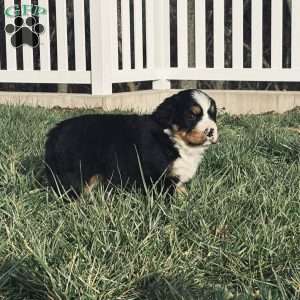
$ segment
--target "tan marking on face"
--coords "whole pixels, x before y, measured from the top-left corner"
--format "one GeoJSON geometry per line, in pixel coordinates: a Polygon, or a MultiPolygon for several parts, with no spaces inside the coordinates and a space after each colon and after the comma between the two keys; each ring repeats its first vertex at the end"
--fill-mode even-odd
{"type": "Polygon", "coordinates": [[[207,135],[203,132],[202,132],[194,130],[188,133],[184,131],[179,131],[174,135],[176,136],[183,140],[186,144],[194,145],[196,146],[204,144],[207,140],[207,135]]]}
{"type": "Polygon", "coordinates": [[[193,107],[192,105],[191,111],[194,113],[192,114],[198,115],[202,113],[202,111],[201,107],[195,105],[193,107]]]}

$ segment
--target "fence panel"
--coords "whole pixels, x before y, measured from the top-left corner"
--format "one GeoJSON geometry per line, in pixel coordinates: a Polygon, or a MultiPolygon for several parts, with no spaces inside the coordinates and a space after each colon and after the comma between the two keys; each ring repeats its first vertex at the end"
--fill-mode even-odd
{"type": "MultiPolygon", "coordinates": [[[[170,14],[175,15],[175,11],[170,11],[170,0],[90,0],[91,40],[91,71],[86,71],[87,52],[86,43],[85,4],[84,0],[73,0],[74,18],[75,71],[69,70],[69,56],[73,47],[68,45],[68,31],[67,0],[39,0],[39,5],[46,9],[47,14],[39,16],[39,21],[46,29],[40,36],[40,71],[33,71],[35,50],[26,44],[18,52],[11,42],[11,33],[6,34],[6,49],[7,70],[0,70],[0,82],[63,83],[81,83],[92,84],[93,94],[111,94],[113,83],[136,81],[153,81],[153,89],[170,89],[170,80],[213,80],[262,81],[299,81],[300,76],[300,23],[299,19],[300,1],[292,0],[291,23],[291,68],[282,69],[283,43],[283,0],[272,0],[271,21],[271,68],[263,68],[263,0],[251,0],[251,25],[252,29],[251,48],[251,68],[244,68],[244,0],[232,0],[232,68],[225,68],[225,35],[229,29],[225,26],[225,0],[213,0],[213,10],[207,11],[206,0],[195,0],[195,32],[191,32],[188,8],[188,0],[176,0],[177,18],[177,45],[171,45],[170,14]],[[57,57],[58,71],[51,70],[51,63],[55,61],[55,57],[50,57],[51,52],[50,21],[53,22],[54,17],[49,15],[49,6],[55,1],[56,11],[57,57]],[[213,35],[214,65],[211,69],[206,67],[206,61],[212,57],[207,49],[213,35]],[[171,53],[177,47],[178,67],[171,67],[171,53]],[[23,54],[24,70],[17,70],[17,52],[23,54]],[[211,14],[213,12],[213,33],[206,27],[211,14]],[[189,54],[194,60],[195,66],[189,67],[189,54]],[[195,48],[190,54],[188,45],[193,46],[195,42],[195,48]],[[195,39],[189,43],[190,38],[195,39]],[[195,51],[195,57],[191,56],[195,51]],[[118,66],[122,61],[122,67],[118,66]]],[[[14,18],[5,15],[5,24],[14,24],[14,18]]],[[[14,0],[4,0],[5,8],[14,6],[14,0]]],[[[21,4],[30,5],[32,0],[21,0],[21,4]]],[[[30,14],[28,10],[23,16],[26,21],[30,14]]],[[[70,56],[71,63],[74,56],[70,56]]]]}
{"type": "Polygon", "coordinates": [[[55,0],[56,10],[56,24],[55,24],[57,35],[57,54],[58,70],[51,70],[50,43],[50,25],[49,0],[38,0],[38,7],[32,4],[31,0],[22,0],[16,6],[14,0],[4,0],[4,4],[5,10],[8,9],[9,15],[5,13],[5,25],[14,24],[15,20],[14,13],[22,16],[24,26],[30,29],[36,29],[30,22],[30,17],[34,14],[39,23],[43,25],[43,31],[38,36],[39,40],[34,40],[35,37],[26,32],[22,36],[24,40],[18,40],[24,43],[20,46],[21,51],[16,51],[11,39],[11,33],[6,33],[6,49],[7,70],[0,70],[0,82],[33,83],[42,83],[91,84],[91,72],[86,70],[85,22],[84,7],[84,0],[78,0],[74,1],[74,20],[75,42],[75,71],[69,71],[68,64],[69,57],[68,50],[67,15],[67,4],[66,0],[55,0]],[[35,59],[38,61],[38,57],[33,57],[39,53],[33,50],[39,46],[40,70],[34,70],[33,66],[35,59]],[[22,56],[23,68],[17,71],[17,54],[22,56]],[[38,13],[40,8],[45,12],[40,15],[38,13]]]}

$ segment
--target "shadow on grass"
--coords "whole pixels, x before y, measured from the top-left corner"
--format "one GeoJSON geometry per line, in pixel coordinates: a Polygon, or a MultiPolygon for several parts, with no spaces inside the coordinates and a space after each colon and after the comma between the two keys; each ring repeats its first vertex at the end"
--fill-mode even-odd
{"type": "Polygon", "coordinates": [[[300,154],[299,149],[300,143],[295,140],[296,141],[292,141],[286,142],[282,141],[281,143],[276,141],[274,137],[273,139],[267,140],[262,140],[257,143],[257,147],[259,150],[259,154],[263,155],[265,157],[270,158],[274,160],[279,160],[283,161],[288,164],[290,164],[300,162],[300,154]]]}
{"type": "Polygon", "coordinates": [[[199,287],[196,283],[185,280],[179,277],[173,278],[168,278],[156,273],[145,276],[137,282],[137,286],[136,291],[137,296],[136,300],[166,300],[164,299],[173,300],[195,300],[224,299],[224,291],[221,289],[213,288],[209,287],[205,288],[199,287]]]}
{"type": "Polygon", "coordinates": [[[8,260],[0,263],[0,299],[2,297],[7,300],[40,299],[38,300],[58,299],[58,296],[51,292],[45,283],[50,281],[46,273],[41,270],[35,270],[34,273],[30,271],[30,267],[26,264],[25,260],[8,260]]]}

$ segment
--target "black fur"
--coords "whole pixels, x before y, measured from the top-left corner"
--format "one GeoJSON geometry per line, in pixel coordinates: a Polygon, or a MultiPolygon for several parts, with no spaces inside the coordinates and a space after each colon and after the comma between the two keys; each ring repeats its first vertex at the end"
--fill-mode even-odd
{"type": "MultiPolygon", "coordinates": [[[[148,186],[161,178],[171,164],[179,155],[178,151],[169,137],[163,130],[170,127],[174,124],[187,130],[191,129],[197,120],[191,120],[188,116],[190,107],[195,104],[191,96],[191,91],[185,91],[165,100],[155,111],[152,115],[86,115],[63,121],[50,131],[46,143],[46,152],[45,157],[48,181],[57,192],[62,186],[65,191],[70,191],[70,195],[80,194],[82,187],[93,175],[100,175],[106,182],[110,182],[115,185],[135,185],[143,188],[143,178],[148,186]]],[[[164,178],[164,183],[168,188],[176,178],[164,178]]]]}

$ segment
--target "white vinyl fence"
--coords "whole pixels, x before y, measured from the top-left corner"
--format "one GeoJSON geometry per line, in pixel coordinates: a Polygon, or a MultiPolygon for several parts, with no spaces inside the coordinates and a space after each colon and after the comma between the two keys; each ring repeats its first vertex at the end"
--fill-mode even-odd
{"type": "MultiPolygon", "coordinates": [[[[170,87],[170,80],[274,81],[300,81],[300,0],[292,0],[291,15],[291,67],[283,68],[282,60],[283,54],[283,0],[272,0],[271,21],[271,66],[263,69],[263,0],[251,0],[252,23],[251,69],[243,66],[244,41],[243,36],[243,0],[232,0],[232,67],[225,67],[224,56],[225,51],[224,30],[224,0],[213,0],[213,52],[214,62],[213,67],[207,67],[206,18],[205,0],[194,0],[195,17],[194,24],[194,66],[189,66],[188,0],[177,0],[177,45],[170,43],[170,0],[89,0],[89,11],[85,11],[85,0],[73,0],[73,21],[74,35],[72,39],[75,55],[72,59],[75,65],[73,69],[69,69],[70,53],[68,38],[70,33],[68,29],[66,0],[38,0],[38,5],[47,9],[47,14],[39,16],[39,21],[45,28],[44,33],[40,34],[39,57],[39,67],[35,69],[36,49],[26,45],[17,49],[11,45],[11,34],[5,34],[6,46],[0,44],[0,57],[6,57],[6,67],[0,70],[0,82],[88,84],[92,84],[92,95],[112,94],[112,84],[133,81],[153,81],[153,89],[166,89],[170,87]],[[54,37],[50,35],[49,15],[54,13],[48,4],[55,4],[56,24],[56,43],[53,42],[54,37]],[[177,66],[171,66],[170,61],[171,49],[177,46],[177,66]],[[88,15],[90,22],[90,32],[88,38],[85,27],[88,15]],[[17,58],[22,52],[23,64],[21,68],[17,66],[17,58]],[[87,59],[90,55],[90,68],[87,67],[87,59]],[[50,52],[56,49],[56,56],[50,52]],[[133,11],[129,7],[133,2],[133,11]],[[91,47],[86,47],[89,41],[91,47]]],[[[2,0],[5,8],[14,6],[14,0],[2,0]]],[[[15,18],[5,15],[5,24],[12,23],[15,18]]],[[[32,0],[20,0],[21,4],[30,5],[32,0]]]]}

